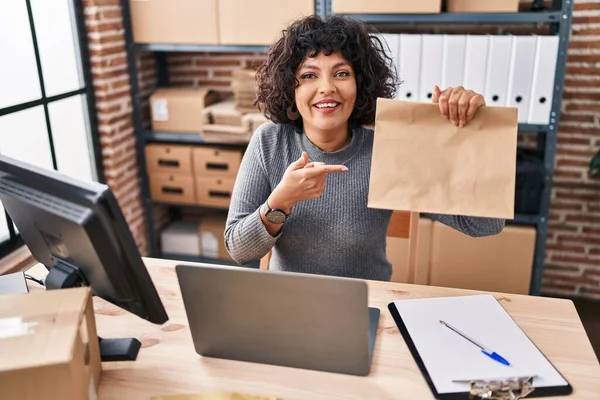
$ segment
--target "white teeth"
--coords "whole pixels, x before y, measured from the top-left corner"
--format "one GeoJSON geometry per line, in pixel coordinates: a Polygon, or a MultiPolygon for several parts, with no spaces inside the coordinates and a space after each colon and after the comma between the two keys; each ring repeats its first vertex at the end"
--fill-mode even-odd
{"type": "Polygon", "coordinates": [[[315,106],[318,108],[331,108],[335,107],[340,103],[322,103],[315,106]]]}

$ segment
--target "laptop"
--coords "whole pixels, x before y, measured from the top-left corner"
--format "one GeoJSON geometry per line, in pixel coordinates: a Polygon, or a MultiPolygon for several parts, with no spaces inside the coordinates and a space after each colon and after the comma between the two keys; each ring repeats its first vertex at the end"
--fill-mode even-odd
{"type": "Polygon", "coordinates": [[[368,307],[368,287],[366,282],[358,279],[278,271],[271,271],[241,267],[207,264],[176,265],[176,271],[195,349],[202,356],[362,376],[369,374],[380,313],[378,308],[368,307]]]}

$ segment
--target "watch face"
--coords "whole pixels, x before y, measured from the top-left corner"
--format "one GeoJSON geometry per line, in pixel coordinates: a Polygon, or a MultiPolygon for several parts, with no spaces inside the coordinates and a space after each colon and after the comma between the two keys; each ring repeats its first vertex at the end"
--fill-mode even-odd
{"type": "Polygon", "coordinates": [[[282,211],[276,210],[272,210],[268,212],[267,211],[266,216],[269,221],[273,223],[283,223],[285,220],[286,216],[282,211]]]}

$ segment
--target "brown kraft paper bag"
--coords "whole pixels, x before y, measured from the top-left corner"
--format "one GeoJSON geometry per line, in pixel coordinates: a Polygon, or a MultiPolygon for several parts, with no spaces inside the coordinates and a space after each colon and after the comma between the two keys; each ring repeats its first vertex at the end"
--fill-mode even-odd
{"type": "Polygon", "coordinates": [[[478,109],[473,119],[461,128],[455,126],[442,115],[437,104],[378,98],[377,106],[368,202],[368,207],[372,208],[510,219],[514,218],[514,205],[516,170],[517,133],[518,129],[517,108],[484,106],[478,109]]]}

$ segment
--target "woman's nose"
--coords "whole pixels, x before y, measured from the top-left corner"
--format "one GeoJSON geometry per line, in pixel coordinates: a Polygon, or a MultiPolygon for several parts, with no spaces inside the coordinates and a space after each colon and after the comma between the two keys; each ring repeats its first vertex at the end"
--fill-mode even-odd
{"type": "Polygon", "coordinates": [[[319,88],[320,93],[327,95],[336,91],[335,84],[328,78],[323,78],[320,83],[320,90],[319,88]]]}

